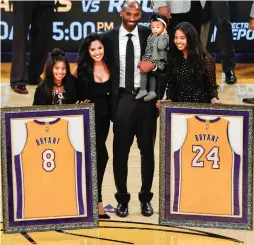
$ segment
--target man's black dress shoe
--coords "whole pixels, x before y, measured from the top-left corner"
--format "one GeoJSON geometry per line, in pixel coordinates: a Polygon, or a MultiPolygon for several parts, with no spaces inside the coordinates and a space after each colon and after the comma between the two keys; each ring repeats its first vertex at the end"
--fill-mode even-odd
{"type": "Polygon", "coordinates": [[[14,92],[21,94],[28,94],[28,90],[27,90],[25,85],[18,85],[13,87],[14,92]]]}
{"type": "Polygon", "coordinates": [[[232,70],[230,71],[225,73],[226,77],[226,83],[229,84],[234,84],[238,81],[237,80],[234,70],[232,70]]]}
{"type": "Polygon", "coordinates": [[[154,212],[153,211],[152,204],[151,206],[150,202],[141,202],[141,214],[144,216],[148,216],[146,217],[152,216],[154,212]]]}
{"type": "Polygon", "coordinates": [[[116,210],[116,215],[120,217],[127,217],[129,213],[128,212],[128,205],[127,203],[123,204],[118,203],[116,210]]]}

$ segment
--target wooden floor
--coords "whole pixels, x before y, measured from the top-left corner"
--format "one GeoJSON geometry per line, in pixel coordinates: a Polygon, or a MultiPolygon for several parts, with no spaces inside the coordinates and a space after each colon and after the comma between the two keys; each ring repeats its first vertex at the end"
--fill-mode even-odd
{"type": "MultiPolygon", "coordinates": [[[[254,231],[241,231],[225,229],[209,229],[197,228],[196,229],[164,227],[158,226],[158,212],[159,208],[158,204],[159,174],[159,134],[156,141],[155,152],[156,163],[153,187],[154,197],[152,201],[155,213],[152,217],[145,217],[140,214],[140,208],[138,198],[138,194],[141,185],[140,160],[138,148],[135,141],[132,147],[129,160],[129,168],[128,189],[131,194],[130,208],[128,217],[123,219],[118,217],[114,214],[109,214],[112,220],[105,222],[100,222],[100,226],[98,229],[66,231],[63,233],[53,231],[51,232],[29,233],[27,238],[21,234],[3,235],[1,233],[0,245],[27,245],[31,244],[64,245],[80,245],[119,244],[152,245],[215,245],[240,244],[238,241],[241,241],[248,245],[254,245],[254,231]],[[217,237],[208,233],[213,233],[219,235],[239,240],[237,241],[231,240],[223,237],[217,237]]],[[[254,97],[254,64],[238,64],[236,67],[236,74],[238,78],[238,82],[234,85],[228,85],[223,81],[224,77],[221,70],[221,66],[217,64],[217,82],[220,86],[219,91],[219,96],[222,102],[228,104],[242,104],[242,98],[249,97],[254,97]]],[[[1,63],[1,106],[28,106],[32,104],[35,86],[28,86],[29,95],[20,95],[15,93],[10,89],[9,82],[10,64],[6,63],[1,63]]],[[[115,191],[112,166],[112,145],[113,135],[111,129],[107,143],[110,158],[108,162],[103,184],[103,194],[104,206],[110,205],[116,207],[116,202],[114,196],[115,191]]]]}

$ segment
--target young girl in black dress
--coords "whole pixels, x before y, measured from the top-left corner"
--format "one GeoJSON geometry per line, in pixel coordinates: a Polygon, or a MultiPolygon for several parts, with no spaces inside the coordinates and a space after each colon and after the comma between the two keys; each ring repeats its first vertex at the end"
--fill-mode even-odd
{"type": "MultiPolygon", "coordinates": [[[[198,34],[196,30],[192,24],[185,22],[176,25],[174,37],[174,44],[171,52],[169,52],[168,61],[168,70],[166,96],[167,101],[179,102],[202,103],[210,103],[215,104],[220,103],[217,90],[216,78],[215,61],[208,53],[204,51],[198,34]]],[[[157,106],[158,108],[161,101],[158,101],[157,106]]]]}
{"type": "Polygon", "coordinates": [[[36,89],[34,97],[33,105],[41,105],[64,104],[70,104],[75,103],[75,78],[71,75],[70,70],[70,66],[68,61],[65,56],[65,54],[62,50],[58,49],[53,49],[46,63],[44,75],[44,80],[40,83],[36,89]]]}

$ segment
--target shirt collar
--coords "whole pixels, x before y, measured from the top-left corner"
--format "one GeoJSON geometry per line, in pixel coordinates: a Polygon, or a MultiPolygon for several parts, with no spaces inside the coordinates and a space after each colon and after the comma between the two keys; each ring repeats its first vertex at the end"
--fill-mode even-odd
{"type": "Polygon", "coordinates": [[[133,34],[133,35],[138,37],[138,26],[136,26],[134,30],[132,32],[128,32],[123,26],[122,24],[120,27],[119,33],[119,37],[121,38],[125,36],[130,33],[133,34]]]}

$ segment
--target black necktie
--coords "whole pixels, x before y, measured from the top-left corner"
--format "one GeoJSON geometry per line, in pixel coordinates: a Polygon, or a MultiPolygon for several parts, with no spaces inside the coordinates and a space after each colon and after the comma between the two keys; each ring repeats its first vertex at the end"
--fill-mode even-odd
{"type": "Polygon", "coordinates": [[[130,92],[133,90],[134,86],[134,48],[133,43],[131,39],[131,37],[134,35],[129,33],[128,35],[127,33],[128,38],[126,50],[126,61],[125,78],[125,89],[130,92]]]}

